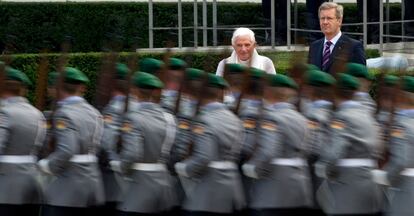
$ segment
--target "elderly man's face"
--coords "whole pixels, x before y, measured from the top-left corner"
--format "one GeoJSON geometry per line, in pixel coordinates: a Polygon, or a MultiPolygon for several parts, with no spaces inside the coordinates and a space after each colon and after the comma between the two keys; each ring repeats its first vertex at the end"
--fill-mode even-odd
{"type": "Polygon", "coordinates": [[[321,10],[319,15],[320,25],[321,30],[328,39],[330,39],[336,35],[340,30],[340,29],[342,22],[342,18],[337,18],[336,15],[336,11],[334,8],[330,8],[332,9],[321,10]]]}
{"type": "Polygon", "coordinates": [[[235,44],[233,46],[234,50],[235,50],[237,55],[240,60],[245,61],[249,60],[251,57],[256,44],[252,42],[248,36],[240,36],[235,40],[235,44]]]}

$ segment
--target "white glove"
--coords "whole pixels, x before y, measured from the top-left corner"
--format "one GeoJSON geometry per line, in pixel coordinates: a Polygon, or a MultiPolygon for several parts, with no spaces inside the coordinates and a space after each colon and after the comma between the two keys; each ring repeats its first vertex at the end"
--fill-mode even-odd
{"type": "Polygon", "coordinates": [[[174,164],[174,167],[177,174],[181,176],[188,177],[189,177],[188,173],[186,171],[186,164],[184,163],[178,162],[174,164]]]}
{"type": "Polygon", "coordinates": [[[251,164],[243,164],[242,167],[243,174],[248,177],[256,179],[260,178],[258,176],[258,175],[255,170],[255,166],[251,164]]]}
{"type": "Polygon", "coordinates": [[[44,173],[52,175],[53,174],[50,169],[49,164],[49,160],[45,159],[41,159],[37,164],[39,169],[44,173]]]}
{"type": "Polygon", "coordinates": [[[326,165],[322,163],[318,162],[315,165],[315,173],[317,177],[318,175],[318,177],[327,179],[328,178],[326,172],[326,165]]]}
{"type": "Polygon", "coordinates": [[[121,162],[119,161],[111,160],[109,163],[110,167],[112,171],[121,173],[121,162]]]}
{"type": "Polygon", "coordinates": [[[373,181],[378,184],[383,185],[390,185],[390,183],[387,176],[387,172],[383,170],[375,169],[376,170],[371,170],[372,178],[373,181]]]}

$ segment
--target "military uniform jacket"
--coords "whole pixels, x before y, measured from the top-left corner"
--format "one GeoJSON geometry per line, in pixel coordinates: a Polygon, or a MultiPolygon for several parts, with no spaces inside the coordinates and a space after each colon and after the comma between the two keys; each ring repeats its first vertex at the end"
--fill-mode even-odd
{"type": "MultiPolygon", "coordinates": [[[[253,171],[255,180],[251,185],[249,190],[250,200],[249,207],[255,209],[292,208],[299,207],[312,206],[312,194],[310,174],[305,157],[305,142],[307,135],[307,121],[301,114],[297,112],[292,104],[286,103],[277,103],[265,107],[258,131],[259,135],[258,142],[258,149],[250,160],[242,167],[251,167],[253,171]]],[[[245,171],[248,169],[243,169],[244,173],[253,177],[245,171]]]]}
{"type": "MultiPolygon", "coordinates": [[[[100,162],[105,194],[105,198],[107,202],[111,202],[120,201],[123,183],[119,181],[123,180],[116,177],[116,174],[112,171],[108,165],[108,162],[112,160],[119,160],[118,150],[119,148],[118,143],[120,140],[121,132],[121,128],[124,116],[124,112],[125,102],[126,96],[119,95],[112,98],[108,104],[104,109],[102,113],[104,120],[104,131],[103,135],[101,148],[100,153],[100,162]]],[[[138,105],[136,99],[130,96],[129,101],[129,110],[133,110],[137,108],[138,105]]]]}
{"type": "MultiPolygon", "coordinates": [[[[199,211],[219,213],[232,213],[235,209],[240,210],[245,206],[243,191],[240,174],[236,164],[239,159],[241,144],[241,136],[243,131],[242,124],[238,118],[221,103],[216,102],[205,105],[201,109],[201,113],[197,120],[192,127],[192,131],[194,144],[192,154],[185,160],[176,164],[176,171],[182,178],[190,178],[196,183],[189,194],[188,192],[183,204],[183,209],[190,211],[199,211]]],[[[185,189],[189,186],[182,182],[185,189]]]]}
{"type": "Polygon", "coordinates": [[[369,94],[370,93],[362,92],[356,92],[354,96],[354,100],[360,102],[373,116],[375,113],[377,108],[377,104],[376,103],[369,94]]]}
{"type": "Polygon", "coordinates": [[[172,177],[166,168],[166,163],[169,159],[169,154],[176,133],[175,128],[175,119],[172,115],[165,112],[158,104],[147,102],[139,102],[137,109],[131,110],[127,113],[122,128],[122,134],[123,146],[120,157],[121,159],[121,167],[124,171],[126,175],[126,182],[125,191],[118,209],[126,212],[149,213],[156,213],[168,210],[177,204],[177,199],[172,177]],[[144,169],[149,165],[160,167],[155,169],[144,169]]]}
{"type": "Polygon", "coordinates": [[[413,202],[414,192],[414,176],[412,171],[414,167],[414,109],[409,110],[399,110],[396,114],[394,122],[391,130],[390,149],[390,156],[388,164],[384,167],[391,184],[390,192],[394,194],[392,199],[390,201],[389,215],[396,216],[406,216],[414,214],[413,202]]]}
{"type": "Polygon", "coordinates": [[[26,99],[22,97],[13,97],[3,100],[0,109],[0,200],[0,204],[40,204],[42,196],[40,184],[36,178],[39,174],[35,163],[38,152],[43,144],[46,132],[45,123],[45,119],[41,112],[28,103],[26,99]],[[21,157],[26,157],[32,155],[33,161],[20,161],[21,157]],[[16,156],[19,158],[14,159],[6,158],[16,156]]]}
{"type": "Polygon", "coordinates": [[[95,154],[100,145],[103,129],[103,119],[99,112],[89,104],[82,97],[72,96],[58,102],[58,107],[53,118],[54,129],[52,132],[56,140],[56,149],[44,160],[48,162],[45,171],[56,177],[46,187],[46,204],[55,206],[80,207],[95,206],[104,202],[104,195],[101,177],[95,154]],[[84,158],[78,159],[80,157],[84,158]]]}
{"type": "Polygon", "coordinates": [[[329,130],[329,139],[325,149],[326,150],[321,157],[320,165],[325,167],[327,178],[322,184],[317,193],[319,203],[324,211],[329,214],[372,214],[380,211],[381,199],[379,188],[372,180],[370,170],[375,168],[381,144],[381,137],[378,124],[373,118],[371,113],[361,103],[354,101],[346,101],[338,106],[338,110],[334,113],[329,130]],[[350,160],[358,161],[349,165],[350,160]],[[361,160],[368,161],[363,166],[361,160]]]}

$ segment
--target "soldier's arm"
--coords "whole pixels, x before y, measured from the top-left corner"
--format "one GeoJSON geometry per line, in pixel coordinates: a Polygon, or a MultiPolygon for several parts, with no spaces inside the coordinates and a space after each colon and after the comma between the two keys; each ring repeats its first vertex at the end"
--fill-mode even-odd
{"type": "Polygon", "coordinates": [[[116,112],[116,110],[108,110],[110,109],[103,111],[104,127],[103,131],[104,129],[101,145],[101,151],[104,151],[108,160],[118,160],[119,158],[118,154],[117,153],[117,142],[119,141],[120,137],[120,130],[122,123],[122,118],[121,114],[116,112]]]}
{"type": "Polygon", "coordinates": [[[6,143],[7,143],[10,131],[9,130],[9,120],[7,114],[2,111],[0,111],[0,155],[3,154],[6,147],[6,143]]]}
{"type": "Polygon", "coordinates": [[[258,122],[255,118],[246,117],[242,117],[243,125],[244,129],[243,132],[243,136],[241,154],[241,161],[246,161],[251,158],[257,147],[257,141],[256,136],[257,132],[258,122]]]}
{"type": "Polygon", "coordinates": [[[270,165],[270,161],[275,157],[276,153],[281,151],[281,137],[282,135],[280,129],[278,129],[278,124],[274,121],[264,119],[266,120],[261,121],[258,131],[259,134],[258,139],[258,146],[256,151],[251,159],[242,167],[244,174],[250,177],[255,178],[259,178],[266,175],[268,171],[268,166],[270,165]]]}
{"type": "Polygon", "coordinates": [[[33,154],[39,156],[40,153],[41,155],[41,151],[45,148],[45,143],[47,131],[47,125],[46,120],[42,113],[39,113],[40,117],[38,120],[36,136],[35,141],[35,148],[33,154]]]}
{"type": "Polygon", "coordinates": [[[190,147],[192,139],[191,138],[191,123],[189,120],[183,119],[179,119],[178,122],[178,126],[177,135],[173,146],[171,152],[171,163],[175,163],[183,160],[189,155],[190,151],[190,147]]]}
{"type": "Polygon", "coordinates": [[[127,171],[133,163],[137,163],[143,160],[144,154],[144,140],[143,133],[138,121],[134,120],[131,114],[127,114],[121,128],[122,134],[122,149],[120,155],[121,161],[121,165],[120,167],[123,172],[127,171]]]}
{"type": "Polygon", "coordinates": [[[176,172],[181,175],[189,177],[197,176],[203,173],[208,166],[208,165],[213,159],[214,155],[217,151],[217,146],[213,131],[206,125],[202,123],[196,123],[192,129],[192,134],[194,137],[194,144],[192,153],[190,157],[182,162],[180,162],[175,164],[176,172]]]}
{"type": "Polygon", "coordinates": [[[45,172],[50,174],[54,174],[62,172],[68,166],[73,155],[80,151],[79,146],[77,138],[79,137],[78,129],[71,118],[66,114],[61,112],[57,112],[53,120],[53,124],[55,125],[54,135],[56,140],[56,149],[46,158],[39,161],[40,168],[45,172]]]}
{"type": "Polygon", "coordinates": [[[407,136],[406,130],[403,126],[397,125],[392,128],[390,135],[391,135],[390,144],[390,150],[389,148],[390,154],[390,159],[384,169],[387,173],[387,177],[391,185],[397,181],[400,174],[404,169],[407,165],[408,158],[407,154],[409,154],[408,147],[410,145],[407,136]]]}

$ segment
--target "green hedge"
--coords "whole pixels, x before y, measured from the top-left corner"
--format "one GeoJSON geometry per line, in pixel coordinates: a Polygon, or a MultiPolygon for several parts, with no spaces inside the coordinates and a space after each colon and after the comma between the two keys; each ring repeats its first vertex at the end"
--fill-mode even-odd
{"type": "MultiPolygon", "coordinates": [[[[69,55],[69,59],[68,66],[72,66],[77,68],[84,72],[89,77],[91,81],[88,86],[88,90],[85,97],[91,102],[95,91],[95,85],[102,60],[102,53],[75,53],[69,55]]],[[[177,53],[173,56],[186,60],[190,67],[201,68],[210,72],[215,72],[217,66],[219,62],[223,57],[223,53],[177,53]]],[[[35,85],[36,85],[38,64],[40,59],[39,54],[18,54],[12,56],[12,61],[11,66],[21,70],[27,74],[34,84],[30,89],[29,94],[29,99],[33,101],[35,85]]],[[[276,67],[277,73],[284,73],[289,66],[289,63],[292,56],[299,56],[292,52],[262,52],[260,53],[272,59],[276,67]]],[[[55,64],[59,56],[58,54],[49,54],[48,56],[50,67],[49,71],[55,70],[55,64]]],[[[138,58],[153,57],[158,59],[162,59],[162,53],[141,53],[138,58]]],[[[378,57],[379,55],[378,50],[367,50],[366,52],[367,58],[378,57]]],[[[130,53],[121,53],[119,60],[121,62],[126,62],[130,53]]],[[[305,57],[307,53],[302,52],[298,54],[305,57]]]]}
{"type": "MultiPolygon", "coordinates": [[[[106,43],[114,38],[120,38],[123,44],[123,50],[127,51],[138,41],[141,48],[148,47],[148,3],[35,3],[8,3],[2,2],[0,6],[0,42],[14,41],[17,53],[38,53],[41,49],[48,48],[54,51],[58,51],[63,38],[68,35],[73,38],[73,52],[101,52],[106,43]]],[[[218,8],[218,25],[247,25],[264,26],[261,4],[251,3],[219,3],[218,8]]],[[[172,27],[177,26],[177,3],[155,3],[154,8],[154,26],[172,27]]],[[[176,30],[155,31],[154,38],[154,47],[162,47],[167,39],[177,40],[176,30]]],[[[183,26],[193,26],[193,3],[183,3],[183,26]]],[[[357,14],[355,4],[345,4],[345,23],[356,22],[361,18],[357,14]]],[[[183,46],[193,46],[193,29],[184,30],[183,46]]],[[[300,3],[298,7],[299,15],[299,27],[305,27],[305,5],[300,3]]],[[[392,4],[390,13],[393,19],[400,19],[400,8],[398,4],[392,4]]],[[[231,31],[219,31],[218,38],[219,43],[231,37],[231,31]]],[[[211,27],[212,8],[209,2],[208,7],[208,22],[211,27]]],[[[256,31],[259,43],[264,37],[265,31],[256,31]]],[[[202,8],[200,3],[198,7],[199,25],[201,25],[202,8]]],[[[397,33],[401,25],[392,25],[391,33],[397,33]]],[[[209,44],[212,44],[212,32],[209,30],[209,44]]],[[[199,34],[199,44],[201,45],[202,37],[200,29],[199,34]]],[[[358,30],[357,26],[345,30],[358,30]]]]}

